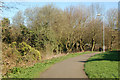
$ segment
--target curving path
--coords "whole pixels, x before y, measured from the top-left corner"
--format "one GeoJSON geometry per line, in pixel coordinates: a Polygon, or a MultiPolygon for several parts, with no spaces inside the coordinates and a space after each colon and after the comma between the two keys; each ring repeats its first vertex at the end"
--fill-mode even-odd
{"type": "Polygon", "coordinates": [[[94,53],[86,54],[71,58],[65,60],[61,62],[57,63],[52,66],[47,70],[40,75],[40,78],[88,78],[84,71],[84,66],[85,60],[86,62],[88,58],[94,55],[100,53],[98,52],[99,53],[94,53]]]}

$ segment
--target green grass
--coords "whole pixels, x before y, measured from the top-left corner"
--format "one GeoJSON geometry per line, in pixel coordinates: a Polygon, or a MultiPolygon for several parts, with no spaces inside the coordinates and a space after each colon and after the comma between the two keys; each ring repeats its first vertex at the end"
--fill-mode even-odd
{"type": "Polygon", "coordinates": [[[14,68],[12,69],[12,73],[8,73],[7,76],[3,76],[6,78],[6,77],[9,78],[7,77],[12,78],[39,78],[40,77],[40,73],[44,71],[50,67],[52,65],[56,63],[64,60],[69,58],[84,54],[90,53],[92,52],[82,52],[84,53],[79,53],[69,54],[65,56],[60,57],[51,59],[50,60],[46,60],[41,63],[38,63],[31,67],[25,68],[14,68]]]}
{"type": "Polygon", "coordinates": [[[120,74],[118,74],[118,64],[120,60],[119,56],[120,52],[120,51],[110,51],[108,52],[107,52],[95,55],[93,57],[89,58],[87,62],[85,64],[85,71],[89,78],[120,78],[120,74]]]}

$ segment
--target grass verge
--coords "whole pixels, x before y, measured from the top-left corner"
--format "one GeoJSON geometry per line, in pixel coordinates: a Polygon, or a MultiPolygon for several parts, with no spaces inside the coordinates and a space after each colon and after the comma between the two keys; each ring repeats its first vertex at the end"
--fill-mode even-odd
{"type": "Polygon", "coordinates": [[[44,71],[50,67],[51,65],[64,60],[69,58],[84,54],[91,53],[90,51],[88,52],[76,53],[72,54],[68,54],[68,55],[55,58],[53,58],[49,60],[44,60],[43,62],[35,64],[34,66],[25,68],[20,68],[16,67],[18,68],[14,67],[16,68],[10,69],[12,70],[11,73],[7,73],[7,75],[2,78],[39,78],[40,77],[40,73],[44,71]]]}
{"type": "Polygon", "coordinates": [[[110,52],[100,53],[102,54],[97,54],[90,58],[88,60],[85,64],[85,71],[89,78],[120,78],[120,74],[118,74],[118,64],[120,60],[119,56],[120,52],[120,51],[108,51],[110,52]]]}

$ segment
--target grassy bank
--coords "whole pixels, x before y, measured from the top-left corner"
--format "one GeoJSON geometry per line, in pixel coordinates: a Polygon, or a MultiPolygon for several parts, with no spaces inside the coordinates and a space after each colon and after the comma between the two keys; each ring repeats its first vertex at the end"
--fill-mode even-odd
{"type": "Polygon", "coordinates": [[[3,77],[16,78],[35,78],[40,76],[40,73],[44,71],[50,67],[51,65],[64,60],[69,58],[84,54],[90,53],[92,52],[81,52],[83,53],[79,53],[69,54],[65,56],[62,56],[57,58],[53,58],[49,60],[44,60],[43,62],[35,64],[34,66],[25,68],[14,68],[11,70],[9,71],[12,73],[9,73],[5,76],[3,77]]]}
{"type": "Polygon", "coordinates": [[[120,75],[118,73],[118,64],[120,60],[119,56],[120,52],[120,51],[108,51],[110,52],[106,52],[104,53],[98,54],[88,59],[88,60],[85,65],[85,71],[89,78],[120,78],[120,75]]]}

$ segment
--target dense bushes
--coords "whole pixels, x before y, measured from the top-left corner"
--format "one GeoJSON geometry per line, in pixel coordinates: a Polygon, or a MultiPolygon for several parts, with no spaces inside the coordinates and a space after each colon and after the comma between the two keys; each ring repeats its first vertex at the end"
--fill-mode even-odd
{"type": "Polygon", "coordinates": [[[37,62],[41,61],[41,55],[39,51],[33,48],[24,42],[20,43],[13,42],[9,45],[7,45],[3,43],[3,73],[5,74],[8,70],[9,69],[10,69],[14,67],[21,67],[30,66],[36,63],[37,62]]]}
{"type": "MultiPolygon", "coordinates": [[[[37,7],[33,8],[29,8],[27,9],[23,12],[20,11],[14,16],[12,25],[11,23],[10,25],[10,20],[7,18],[3,18],[2,23],[3,21],[2,39],[4,43],[10,44],[13,42],[15,42],[20,43],[24,41],[25,42],[39,51],[46,52],[42,54],[54,54],[63,53],[61,52],[67,53],[79,51],[85,51],[90,50],[92,51],[100,49],[98,48],[103,46],[103,36],[102,32],[103,22],[101,17],[97,17],[93,14],[99,13],[101,12],[102,15],[101,9],[102,11],[102,6],[98,5],[96,5],[100,7],[98,9],[95,4],[90,5],[90,7],[79,6],[72,6],[65,9],[64,11],[51,4],[50,5],[46,5],[41,8],[37,7]],[[82,8],[84,7],[84,11],[82,8]],[[93,12],[90,11],[93,10],[93,12]],[[90,14],[92,13],[93,15],[90,14]]],[[[112,22],[112,18],[110,19],[108,18],[112,16],[112,14],[110,14],[105,17],[107,18],[110,23],[108,24],[104,23],[105,25],[105,45],[107,50],[115,48],[114,44],[119,44],[115,41],[117,41],[118,35],[117,36],[118,33],[115,29],[114,31],[114,26],[111,24],[114,24],[114,22],[112,22]]],[[[117,14],[116,16],[117,10],[115,10],[117,9],[113,10],[116,17],[115,21],[117,21],[117,14]]],[[[108,10],[107,14],[112,12],[108,10]]],[[[25,51],[24,50],[20,52],[22,53],[25,51]]],[[[118,27],[118,25],[115,26],[118,27]]]]}

